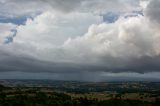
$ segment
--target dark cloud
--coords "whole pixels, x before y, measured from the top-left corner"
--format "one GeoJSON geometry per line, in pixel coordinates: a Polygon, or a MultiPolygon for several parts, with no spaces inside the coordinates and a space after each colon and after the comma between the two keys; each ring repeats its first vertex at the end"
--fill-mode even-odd
{"type": "Polygon", "coordinates": [[[85,63],[83,64],[69,63],[68,61],[67,63],[63,62],[51,62],[39,60],[32,57],[25,56],[19,55],[15,55],[11,53],[0,50],[0,73],[6,76],[0,77],[1,78],[17,78],[24,79],[22,78],[28,79],[26,78],[36,79],[40,79],[71,80],[94,81],[103,81],[108,80],[106,81],[127,80],[160,80],[153,77],[146,79],[148,78],[142,75],[146,73],[156,72],[160,72],[160,56],[151,57],[147,56],[144,56],[136,59],[126,60],[114,58],[113,57],[103,58],[101,62],[104,62],[102,63],[94,64],[90,65],[85,63]],[[139,74],[134,74],[137,76],[127,76],[127,73],[141,73],[139,74]],[[110,75],[105,76],[104,73],[111,73],[114,74],[110,76],[110,75]],[[123,76],[123,73],[126,73],[124,77],[120,77],[123,76]],[[111,65],[109,64],[114,63],[111,65]],[[107,62],[109,61],[110,63],[107,62]]]}
{"type": "Polygon", "coordinates": [[[110,72],[114,73],[127,72],[148,73],[146,72],[160,72],[160,56],[151,57],[147,56],[145,56],[135,59],[126,60],[114,58],[110,57],[111,58],[105,58],[108,60],[103,59],[103,63],[95,64],[89,65],[91,64],[80,64],[72,63],[66,62],[68,63],[62,62],[52,62],[44,61],[29,57],[23,56],[12,55],[12,54],[4,52],[1,49],[0,57],[1,55],[0,62],[0,71],[3,72],[11,71],[11,72],[15,71],[26,72],[41,72],[60,73],[75,73],[94,72],[110,72]],[[107,62],[109,61],[110,63],[107,62]]]}
{"type": "Polygon", "coordinates": [[[149,18],[152,22],[155,22],[160,24],[160,0],[150,0],[150,1],[146,9],[145,13],[149,18]]]}
{"type": "MultiPolygon", "coordinates": [[[[131,0],[127,0],[127,3],[126,0],[113,0],[115,1],[109,0],[110,1],[102,0],[64,0],[4,0],[0,2],[0,16],[10,17],[20,17],[36,15],[37,14],[45,12],[43,11],[53,10],[57,11],[66,12],[66,13],[75,11],[86,12],[93,12],[97,13],[100,12],[102,13],[108,11],[108,12],[119,11],[117,12],[124,11],[131,11],[133,8],[138,6],[139,5],[134,5],[138,3],[138,0],[134,1],[134,2],[131,0]]],[[[7,19],[4,21],[8,21],[7,19]]],[[[13,19],[12,21],[14,21],[13,19]]]]}
{"type": "Polygon", "coordinates": [[[78,7],[82,5],[80,4],[84,1],[88,1],[86,0],[38,0],[40,1],[47,4],[51,5],[53,8],[61,11],[68,12],[75,10],[76,8],[80,8],[78,7]]]}

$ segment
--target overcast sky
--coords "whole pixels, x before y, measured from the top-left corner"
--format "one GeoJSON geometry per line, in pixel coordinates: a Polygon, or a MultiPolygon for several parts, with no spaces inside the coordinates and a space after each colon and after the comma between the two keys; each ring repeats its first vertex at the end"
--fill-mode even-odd
{"type": "Polygon", "coordinates": [[[68,80],[100,81],[131,80],[149,80],[160,81],[160,6],[160,0],[0,0],[0,79],[45,79],[68,80]]]}

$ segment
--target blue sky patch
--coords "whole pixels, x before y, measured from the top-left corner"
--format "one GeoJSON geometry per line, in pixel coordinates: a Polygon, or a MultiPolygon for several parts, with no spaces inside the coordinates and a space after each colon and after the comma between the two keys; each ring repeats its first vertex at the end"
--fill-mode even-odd
{"type": "Polygon", "coordinates": [[[119,14],[114,13],[110,12],[108,13],[103,15],[103,20],[104,22],[113,23],[117,20],[118,20],[119,16],[119,14]]]}
{"type": "Polygon", "coordinates": [[[0,16],[0,23],[12,23],[18,25],[24,24],[26,21],[28,17],[24,16],[16,17],[12,17],[14,18],[8,17],[0,16]]]}
{"type": "Polygon", "coordinates": [[[17,33],[17,30],[16,29],[12,29],[12,31],[11,29],[12,35],[6,37],[4,41],[4,44],[8,44],[13,42],[13,40],[17,33]]]}

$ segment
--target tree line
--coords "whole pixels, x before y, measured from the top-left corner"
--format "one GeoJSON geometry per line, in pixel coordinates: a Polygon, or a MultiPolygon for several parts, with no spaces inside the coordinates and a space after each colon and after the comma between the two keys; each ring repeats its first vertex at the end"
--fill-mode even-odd
{"type": "Polygon", "coordinates": [[[42,92],[38,92],[34,94],[26,94],[22,93],[11,95],[7,95],[4,93],[0,93],[0,106],[149,106],[147,105],[154,106],[159,106],[160,102],[160,100],[158,99],[154,101],[156,102],[150,104],[146,102],[135,100],[123,100],[120,98],[113,98],[109,100],[106,100],[100,101],[97,99],[89,99],[86,97],[73,98],[70,96],[66,94],[62,93],[53,93],[49,94],[42,92]]]}

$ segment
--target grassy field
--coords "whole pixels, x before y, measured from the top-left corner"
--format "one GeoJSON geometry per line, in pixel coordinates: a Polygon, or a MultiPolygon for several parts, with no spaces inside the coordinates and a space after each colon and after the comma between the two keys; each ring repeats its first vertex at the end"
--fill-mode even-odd
{"type": "Polygon", "coordinates": [[[142,101],[153,102],[157,99],[159,98],[160,100],[160,95],[153,94],[149,93],[126,93],[122,94],[114,93],[104,93],[95,92],[91,93],[80,94],[70,93],[65,93],[67,94],[74,98],[85,97],[87,97],[89,99],[93,99],[104,100],[108,100],[112,98],[116,98],[126,100],[138,100],[142,101]]]}

